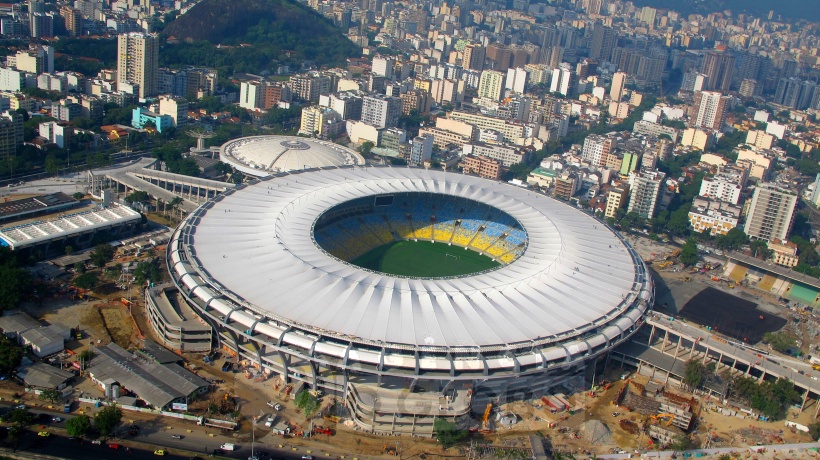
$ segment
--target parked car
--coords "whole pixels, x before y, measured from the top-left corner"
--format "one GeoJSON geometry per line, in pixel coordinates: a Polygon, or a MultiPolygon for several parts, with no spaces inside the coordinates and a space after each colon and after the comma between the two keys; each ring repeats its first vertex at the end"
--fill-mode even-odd
{"type": "Polygon", "coordinates": [[[44,431],[40,431],[38,434],[38,436],[43,437],[49,437],[51,435],[50,432],[44,431]]]}

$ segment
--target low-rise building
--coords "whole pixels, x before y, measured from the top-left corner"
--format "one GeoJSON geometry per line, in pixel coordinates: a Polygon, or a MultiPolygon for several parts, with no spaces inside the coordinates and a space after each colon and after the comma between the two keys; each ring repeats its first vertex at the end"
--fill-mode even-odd
{"type": "Polygon", "coordinates": [[[527,178],[527,184],[534,186],[538,186],[544,188],[551,188],[555,182],[555,178],[560,176],[560,171],[542,167],[538,167],[531,171],[527,178]]]}
{"type": "Polygon", "coordinates": [[[212,328],[194,313],[172,284],[166,283],[145,290],[145,303],[148,322],[163,345],[182,352],[205,352],[211,349],[212,328]]]}
{"type": "Polygon", "coordinates": [[[496,159],[500,161],[503,166],[508,168],[514,164],[527,162],[533,156],[533,149],[505,145],[477,142],[472,142],[462,146],[463,154],[472,154],[496,159]]]}
{"type": "Polygon", "coordinates": [[[641,120],[636,122],[633,128],[633,133],[637,134],[641,134],[658,138],[661,135],[668,135],[673,142],[677,142],[680,134],[678,129],[645,120],[641,120]]]}
{"type": "Polygon", "coordinates": [[[75,376],[73,373],[66,371],[54,366],[41,362],[21,367],[16,373],[18,378],[22,380],[27,387],[36,390],[55,390],[60,391],[66,388],[73,380],[75,376]]]}
{"type": "Polygon", "coordinates": [[[713,144],[713,135],[708,131],[703,129],[693,128],[689,128],[684,131],[681,141],[681,146],[692,147],[704,151],[713,144]]]}
{"type": "Polygon", "coordinates": [[[774,252],[771,259],[774,263],[788,267],[793,267],[799,264],[798,251],[798,247],[795,243],[788,241],[783,241],[779,239],[774,239],[768,243],[768,248],[774,252]]]}
{"type": "Polygon", "coordinates": [[[101,387],[110,396],[114,387],[132,392],[147,405],[156,409],[165,409],[170,407],[173,402],[186,402],[189,398],[207,390],[209,383],[176,363],[162,364],[143,359],[113,343],[95,348],[95,356],[91,361],[87,372],[93,382],[101,387]]]}
{"type": "Polygon", "coordinates": [[[561,175],[555,178],[555,184],[553,194],[555,197],[569,201],[580,188],[581,182],[575,173],[564,171],[561,175]]]}
{"type": "Polygon", "coordinates": [[[696,197],[688,214],[691,226],[695,232],[702,233],[708,230],[713,235],[724,235],[733,228],[737,227],[741,213],[742,208],[729,202],[710,199],[705,197],[696,197]]]}
{"type": "Polygon", "coordinates": [[[157,132],[161,133],[173,127],[173,120],[171,116],[158,114],[141,107],[133,108],[131,126],[138,129],[144,129],[148,126],[152,125],[157,132]]]}
{"type": "Polygon", "coordinates": [[[474,155],[467,155],[462,157],[461,163],[464,173],[471,174],[475,174],[481,177],[496,180],[500,179],[504,169],[500,161],[498,160],[482,156],[474,155]]]}
{"type": "Polygon", "coordinates": [[[605,212],[605,217],[616,217],[618,209],[622,209],[625,208],[628,200],[629,192],[629,185],[625,185],[622,187],[611,187],[607,193],[607,198],[605,212]]]}
{"type": "Polygon", "coordinates": [[[24,347],[29,347],[35,356],[44,357],[63,351],[65,342],[72,336],[70,328],[57,324],[43,326],[26,313],[15,311],[0,317],[0,328],[7,337],[14,340],[24,347]]]}

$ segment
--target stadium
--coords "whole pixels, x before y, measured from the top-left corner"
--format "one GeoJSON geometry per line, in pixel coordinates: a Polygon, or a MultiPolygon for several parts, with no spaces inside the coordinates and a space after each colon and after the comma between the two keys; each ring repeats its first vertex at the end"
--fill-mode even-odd
{"type": "Polygon", "coordinates": [[[352,419],[363,431],[432,436],[434,419],[444,417],[466,425],[471,411],[482,413],[486,404],[537,397],[560,385],[577,387],[588,364],[633,334],[654,301],[653,283],[637,253],[603,222],[564,203],[523,188],[466,175],[406,167],[340,167],[276,174],[232,189],[201,206],[178,227],[168,247],[167,261],[174,283],[194,309],[217,331],[219,343],[246,361],[291,383],[343,397],[352,419]]]}
{"type": "Polygon", "coordinates": [[[332,142],[309,138],[290,136],[268,135],[238,138],[227,142],[220,147],[220,160],[232,166],[243,173],[256,177],[265,177],[271,174],[311,168],[320,168],[333,166],[356,165],[364,165],[364,159],[358,152],[332,142]]]}

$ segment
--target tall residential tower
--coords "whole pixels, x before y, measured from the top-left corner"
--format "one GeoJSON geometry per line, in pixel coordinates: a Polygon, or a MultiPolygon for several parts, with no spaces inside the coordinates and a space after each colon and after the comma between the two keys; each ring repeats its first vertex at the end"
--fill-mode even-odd
{"type": "Polygon", "coordinates": [[[118,60],[117,64],[118,76],[118,84],[129,83],[139,85],[138,97],[142,98],[153,96],[157,94],[159,41],[157,34],[135,33],[118,35],[118,60]]]}

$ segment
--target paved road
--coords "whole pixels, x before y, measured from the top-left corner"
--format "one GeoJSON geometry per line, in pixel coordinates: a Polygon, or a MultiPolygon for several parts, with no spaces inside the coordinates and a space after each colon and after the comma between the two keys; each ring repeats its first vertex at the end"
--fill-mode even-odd
{"type": "MultiPolygon", "coordinates": [[[[684,452],[691,458],[695,457],[699,454],[706,455],[727,454],[749,452],[766,452],[767,454],[758,454],[753,458],[757,458],[761,455],[765,458],[779,458],[784,457],[791,458],[793,453],[798,452],[802,453],[810,449],[820,448],[820,443],[815,442],[813,443],[789,444],[778,444],[761,446],[757,446],[750,448],[732,447],[705,449],[698,449],[684,452]]],[[[673,451],[661,451],[657,452],[647,452],[640,455],[640,458],[674,458],[683,456],[681,452],[673,451]]],[[[596,458],[610,460],[636,458],[638,457],[633,454],[608,454],[599,456],[596,458]]]]}
{"type": "MultiPolygon", "coordinates": [[[[219,458],[246,459],[252,455],[250,443],[236,443],[232,438],[225,436],[217,436],[211,437],[195,430],[189,434],[185,428],[168,426],[160,420],[138,421],[141,428],[138,436],[121,440],[115,437],[106,444],[121,442],[132,446],[128,452],[123,448],[116,450],[107,445],[94,445],[88,440],[69,440],[64,430],[66,420],[78,416],[33,408],[29,408],[30,412],[37,415],[45,414],[46,416],[24,433],[17,451],[29,452],[69,459],[113,459],[120,460],[124,457],[129,459],[158,458],[152,453],[157,449],[164,449],[168,454],[163,458],[174,459],[191,459],[193,452],[199,453],[199,457],[207,458],[205,450],[209,453],[223,443],[232,442],[238,446],[237,451],[224,453],[219,458]],[[48,437],[41,437],[36,434],[40,431],[48,431],[53,434],[48,437]],[[50,418],[56,416],[65,419],[57,423],[50,423],[50,418]],[[182,439],[174,439],[171,435],[180,435],[182,439]],[[47,420],[41,425],[41,420],[47,420]]],[[[260,458],[268,458],[288,460],[299,459],[305,454],[304,447],[300,452],[271,447],[257,441],[254,452],[260,458]]],[[[125,411],[123,419],[133,419],[133,414],[125,411]]],[[[271,438],[270,442],[281,442],[281,438],[271,438]]],[[[8,409],[13,406],[0,404],[8,409]]],[[[261,429],[256,432],[261,437],[261,429]]],[[[200,428],[192,425],[191,428],[200,428]]]]}

